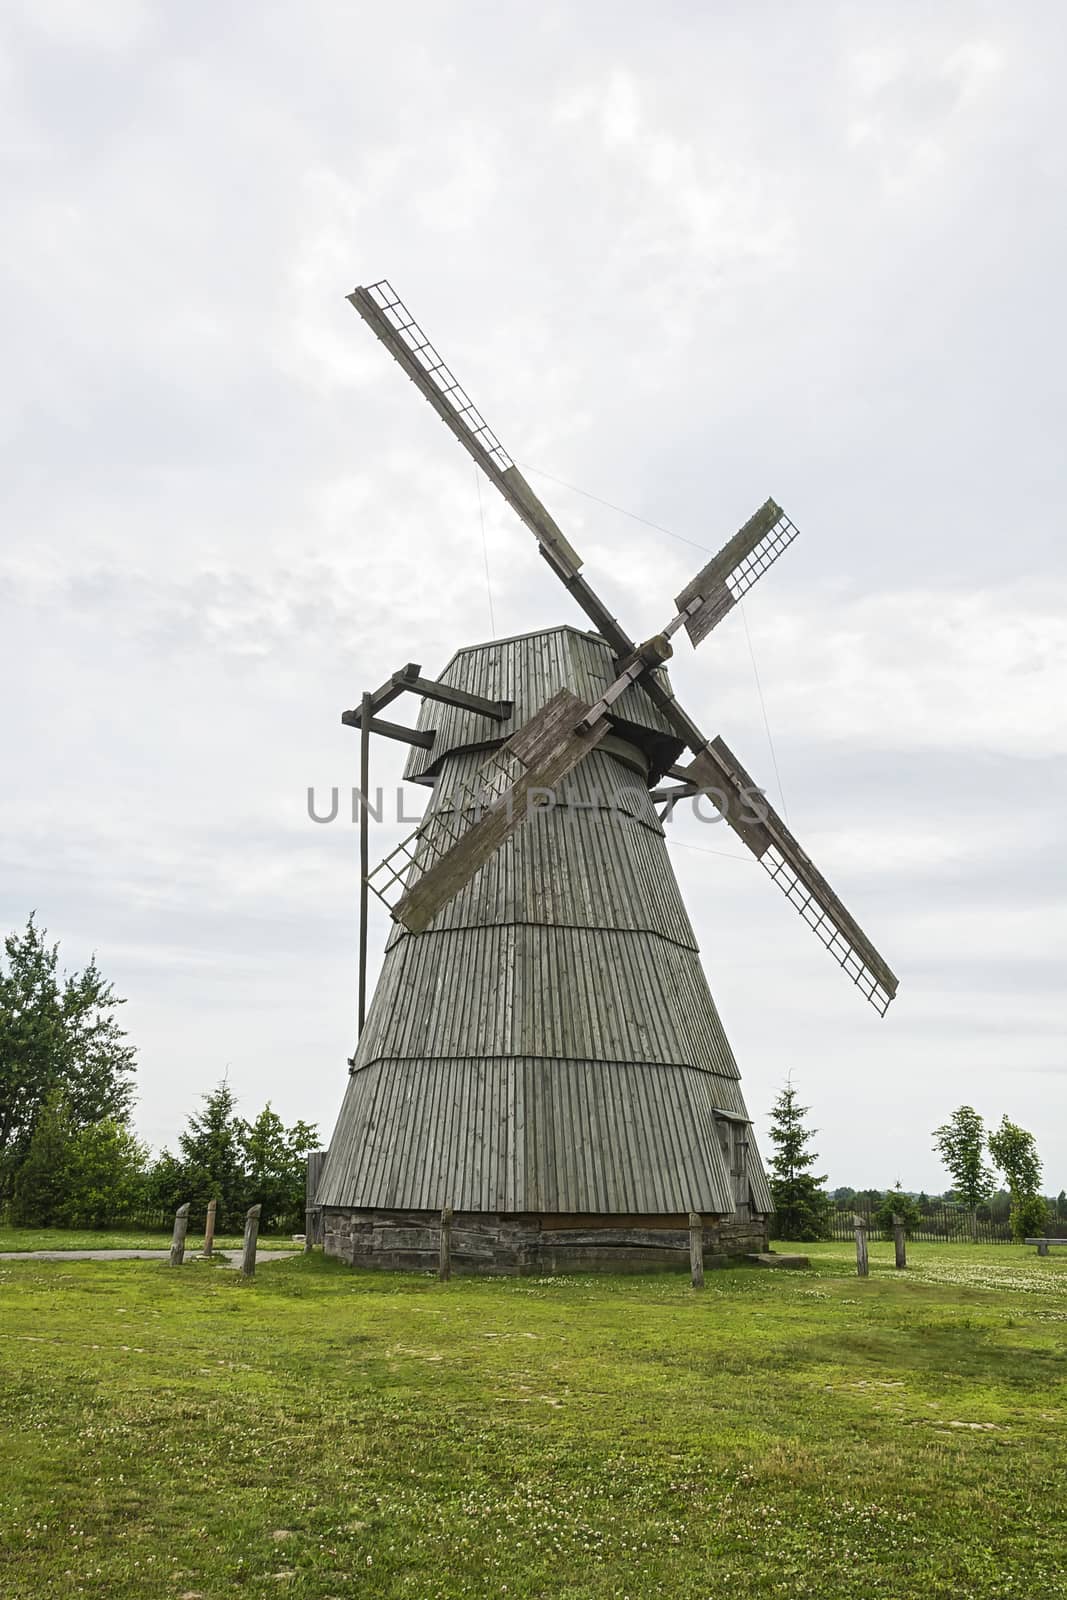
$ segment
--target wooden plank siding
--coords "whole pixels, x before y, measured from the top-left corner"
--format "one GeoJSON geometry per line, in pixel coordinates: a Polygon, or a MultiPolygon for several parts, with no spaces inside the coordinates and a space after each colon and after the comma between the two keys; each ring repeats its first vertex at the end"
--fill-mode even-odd
{"type": "MultiPolygon", "coordinates": [[[[740,1085],[738,1068],[712,998],[648,789],[677,743],[643,689],[631,689],[612,735],[557,786],[555,804],[531,815],[421,933],[393,930],[317,1193],[318,1203],[337,1212],[494,1214],[575,1217],[687,1218],[690,1210],[728,1222],[737,1215],[732,1126],[748,1135],[749,1207],[757,1218],[771,1208],[740,1085]]],[[[458,652],[447,670],[459,686],[486,699],[515,701],[515,727],[565,688],[589,701],[612,678],[612,656],[606,643],[572,628],[458,652]]],[[[435,700],[425,703],[417,726],[435,734],[432,774],[426,750],[411,751],[407,776],[437,785],[430,807],[445,810],[488,746],[510,736],[515,728],[435,700]]]]}

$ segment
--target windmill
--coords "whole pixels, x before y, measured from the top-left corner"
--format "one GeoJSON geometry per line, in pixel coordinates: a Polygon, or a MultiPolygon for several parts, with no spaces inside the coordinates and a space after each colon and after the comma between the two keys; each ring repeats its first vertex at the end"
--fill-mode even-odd
{"type": "Polygon", "coordinates": [[[644,1265],[670,1259],[690,1210],[702,1217],[705,1243],[725,1256],[765,1248],[771,1203],[732,1053],[710,994],[665,846],[661,817],[679,797],[703,792],[869,1002],[883,1015],[898,989],[896,977],[722,738],[709,739],[677,701],[665,670],[677,633],[699,646],[798,535],[788,516],[769,498],[678,595],[661,631],[640,642],[629,636],[582,574],[577,553],[390,285],[384,281],[352,291],[350,302],[534,536],[541,552],[593,627],[564,626],[460,650],[435,681],[409,663],[341,719],[361,731],[361,788],[368,794],[370,733],[406,740],[412,747],[404,776],[434,790],[424,819],[376,868],[369,869],[365,805],[361,841],[360,1037],[344,1102],[317,1190],[327,1249],[356,1262],[397,1266],[429,1264],[443,1207],[454,1213],[461,1256],[471,1268],[518,1271],[572,1264],[644,1265]],[[373,1003],[365,1018],[367,890],[387,904],[394,924],[373,1003]],[[423,701],[414,729],[383,720],[378,713],[407,691],[423,701]]]}

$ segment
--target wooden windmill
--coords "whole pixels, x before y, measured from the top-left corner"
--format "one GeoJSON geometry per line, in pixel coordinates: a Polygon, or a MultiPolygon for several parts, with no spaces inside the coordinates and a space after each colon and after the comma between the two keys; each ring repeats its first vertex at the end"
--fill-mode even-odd
{"type": "Polygon", "coordinates": [[[434,1257],[441,1208],[453,1210],[459,1259],[474,1269],[523,1271],[579,1264],[641,1265],[672,1259],[691,1209],[703,1218],[705,1245],[725,1255],[765,1249],[771,1200],[739,1084],[738,1070],[709,991],[668,856],[657,802],[704,792],[863,994],[882,1015],[898,989],[895,976],[720,736],[709,740],[675,698],[664,666],[680,629],[700,645],[798,533],[774,500],[768,500],[679,594],[663,631],[640,643],[630,637],[584,578],[576,552],[388,283],[353,290],[351,303],[537,539],[540,551],[592,624],[592,632],[566,626],[460,650],[435,681],[408,665],[341,719],[361,730],[363,794],[372,731],[412,744],[405,776],[434,790],[424,821],[377,867],[369,871],[364,807],[360,1039],[318,1192],[327,1249],[360,1264],[427,1265],[434,1257]],[[364,979],[367,887],[387,903],[395,924],[364,1028],[364,979]],[[422,698],[418,725],[406,729],[378,713],[407,690],[422,698]]]}

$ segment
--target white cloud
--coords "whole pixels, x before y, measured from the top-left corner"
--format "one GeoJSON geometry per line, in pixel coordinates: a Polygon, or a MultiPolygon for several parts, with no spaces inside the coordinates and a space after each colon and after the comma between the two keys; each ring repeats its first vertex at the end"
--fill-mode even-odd
{"type": "MultiPolygon", "coordinates": [[[[389,275],[515,456],[714,548],[772,491],[805,533],[745,605],[793,826],[905,981],[882,1028],[755,867],[678,847],[675,859],[756,1110],[791,1067],[819,1114],[828,1166],[844,1177],[937,1179],[923,1132],[961,1097],[1044,1117],[1049,1160],[1067,1161],[1047,1104],[1063,985],[1044,957],[1062,937],[1051,861],[1062,824],[1067,593],[1059,527],[1063,393],[1047,342],[1059,319],[1065,231],[1057,188],[1064,115],[1046,24],[952,5],[902,26],[894,7],[786,15],[760,36],[743,12],[651,13],[633,4],[525,19],[416,5],[405,28],[328,3],[211,16],[117,3],[72,7],[55,0],[4,13],[2,139],[10,164],[0,319],[6,362],[0,611],[9,774],[0,798],[0,914],[13,925],[35,904],[74,960],[94,946],[131,998],[128,1019],[142,1047],[143,1124],[162,1138],[227,1062],[241,1092],[330,1123],[351,1049],[356,866],[352,828],[306,822],[305,788],[352,782],[356,747],[338,712],[409,657],[433,671],[490,625],[473,467],[343,301],[355,283],[389,275]],[[890,1137],[870,1111],[886,1081],[909,1113],[890,1137]]],[[[534,480],[586,559],[588,576],[635,634],[652,632],[705,556],[551,482],[534,480]]],[[[742,618],[735,614],[694,657],[682,644],[673,673],[684,703],[770,786],[772,768],[742,618]]],[[[481,498],[497,632],[582,619],[488,485],[481,498]]],[[[403,752],[382,746],[375,771],[394,784],[403,752]]]]}

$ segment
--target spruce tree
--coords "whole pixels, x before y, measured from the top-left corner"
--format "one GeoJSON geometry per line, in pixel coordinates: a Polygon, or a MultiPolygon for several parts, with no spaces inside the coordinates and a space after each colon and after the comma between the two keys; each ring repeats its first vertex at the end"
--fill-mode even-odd
{"type": "Polygon", "coordinates": [[[201,1211],[213,1197],[218,1205],[217,1224],[219,1228],[235,1228],[243,1222],[245,1195],[245,1174],[242,1144],[245,1126],[236,1113],[235,1097],[225,1078],[213,1092],[203,1096],[203,1112],[189,1116],[186,1130],[179,1137],[181,1176],[185,1191],[183,1199],[192,1202],[195,1210],[201,1211]]]}
{"type": "Polygon", "coordinates": [[[804,1120],[810,1109],[797,1104],[796,1091],[790,1080],[779,1093],[771,1112],[770,1138],[776,1150],[771,1162],[770,1186],[775,1205],[775,1237],[803,1242],[829,1238],[831,1202],[823,1187],[826,1176],[815,1177],[810,1170],[819,1158],[809,1147],[816,1130],[805,1128],[804,1120]]]}

